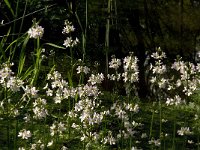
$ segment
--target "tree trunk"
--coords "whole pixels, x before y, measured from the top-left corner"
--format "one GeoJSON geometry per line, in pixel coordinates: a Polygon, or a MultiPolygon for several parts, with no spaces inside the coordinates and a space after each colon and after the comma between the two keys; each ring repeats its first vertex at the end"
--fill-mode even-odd
{"type": "Polygon", "coordinates": [[[129,17],[128,17],[130,25],[132,26],[134,32],[137,39],[137,44],[135,54],[138,58],[139,60],[138,64],[139,68],[139,76],[138,93],[139,97],[142,99],[146,98],[148,93],[148,90],[145,79],[145,70],[144,66],[145,58],[145,50],[144,39],[142,31],[142,27],[140,25],[139,14],[139,10],[137,9],[133,9],[135,10],[131,11],[129,17]]]}

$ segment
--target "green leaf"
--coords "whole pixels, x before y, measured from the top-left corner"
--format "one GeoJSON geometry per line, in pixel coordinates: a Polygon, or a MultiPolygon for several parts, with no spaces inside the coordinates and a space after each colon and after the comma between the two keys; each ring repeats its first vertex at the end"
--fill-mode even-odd
{"type": "Polygon", "coordinates": [[[6,60],[6,55],[4,49],[4,44],[6,43],[7,39],[10,34],[11,29],[10,27],[6,35],[4,36],[3,37],[0,43],[0,51],[2,54],[1,59],[3,57],[4,60],[6,60]]]}
{"type": "Polygon", "coordinates": [[[12,9],[10,4],[8,0],[4,0],[4,1],[9,9],[13,16],[15,16],[13,9],[12,9]]]}
{"type": "Polygon", "coordinates": [[[23,76],[22,79],[23,80],[24,80],[30,75],[32,75],[30,74],[34,71],[33,66],[30,66],[26,71],[23,76]]]}
{"type": "Polygon", "coordinates": [[[23,43],[20,55],[18,69],[18,75],[20,75],[21,74],[24,67],[26,55],[25,57],[25,49],[27,44],[29,40],[29,37],[27,36],[23,43]]]}
{"type": "Polygon", "coordinates": [[[69,73],[68,71],[67,76],[69,83],[70,86],[73,87],[73,83],[72,78],[70,74],[70,71],[69,73]]]}
{"type": "Polygon", "coordinates": [[[67,49],[65,47],[59,46],[55,44],[51,43],[45,43],[45,44],[56,48],[63,49],[67,49]]]}

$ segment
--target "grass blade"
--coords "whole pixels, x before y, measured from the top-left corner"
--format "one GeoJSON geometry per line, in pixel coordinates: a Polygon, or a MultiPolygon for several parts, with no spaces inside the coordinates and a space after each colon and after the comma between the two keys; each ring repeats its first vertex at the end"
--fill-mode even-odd
{"type": "Polygon", "coordinates": [[[45,43],[45,45],[47,45],[60,49],[67,49],[65,47],[59,46],[55,44],[51,43],[45,43]]]}
{"type": "Polygon", "coordinates": [[[11,6],[9,1],[8,0],[4,0],[4,1],[9,9],[13,16],[14,18],[15,15],[13,10],[11,6]]]}

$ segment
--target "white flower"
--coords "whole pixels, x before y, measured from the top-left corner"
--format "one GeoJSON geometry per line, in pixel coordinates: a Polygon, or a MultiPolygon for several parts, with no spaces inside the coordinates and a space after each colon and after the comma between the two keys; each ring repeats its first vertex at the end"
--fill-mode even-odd
{"type": "Polygon", "coordinates": [[[59,123],[58,124],[58,131],[60,134],[64,131],[66,130],[65,124],[61,122],[59,123]]]}
{"type": "Polygon", "coordinates": [[[24,88],[25,95],[29,95],[33,98],[36,98],[37,96],[37,94],[39,90],[36,90],[36,87],[30,87],[26,85],[25,90],[24,88]]]}
{"type": "Polygon", "coordinates": [[[18,135],[18,137],[21,137],[23,139],[27,139],[31,137],[31,132],[29,130],[24,129],[20,130],[20,131],[18,135]]]}
{"type": "Polygon", "coordinates": [[[37,144],[31,144],[31,150],[36,150],[37,146],[37,144]]]}
{"type": "Polygon", "coordinates": [[[147,138],[147,134],[146,133],[142,133],[141,138],[147,138]]]}
{"type": "Polygon", "coordinates": [[[139,105],[137,104],[135,104],[133,111],[136,113],[140,112],[139,111],[139,105]]]}
{"type": "Polygon", "coordinates": [[[182,135],[189,135],[193,133],[191,132],[189,127],[181,127],[181,129],[177,131],[178,135],[184,136],[182,135]]]}
{"type": "Polygon", "coordinates": [[[49,97],[53,96],[53,90],[52,90],[48,88],[48,90],[46,92],[47,96],[51,96],[49,97]]]}
{"type": "Polygon", "coordinates": [[[38,39],[36,38],[41,38],[42,37],[44,32],[44,28],[43,28],[37,24],[36,23],[33,27],[28,30],[28,34],[30,37],[31,38],[38,39]]]}
{"type": "Polygon", "coordinates": [[[47,147],[49,147],[53,145],[53,140],[50,142],[48,142],[47,147]]]}
{"type": "Polygon", "coordinates": [[[1,83],[4,87],[8,87],[10,85],[7,85],[7,82],[11,79],[13,74],[15,73],[9,68],[15,64],[11,63],[3,63],[0,67],[1,67],[0,72],[0,85],[1,83]]]}
{"type": "Polygon", "coordinates": [[[158,83],[159,88],[165,88],[166,82],[167,84],[167,79],[162,78],[158,83]]]}
{"type": "Polygon", "coordinates": [[[109,61],[109,68],[112,68],[116,70],[120,67],[118,66],[121,66],[121,60],[120,59],[116,59],[115,56],[112,56],[112,59],[110,63],[109,61]]]}
{"type": "Polygon", "coordinates": [[[48,114],[48,111],[42,106],[39,107],[37,106],[33,108],[33,111],[35,115],[34,118],[41,119],[45,118],[48,114]]]}
{"type": "Polygon", "coordinates": [[[166,58],[166,57],[165,53],[161,51],[160,46],[158,49],[158,52],[153,53],[151,56],[152,58],[157,59],[161,59],[166,58]]]}
{"type": "Polygon", "coordinates": [[[117,74],[110,74],[112,75],[108,74],[107,77],[107,78],[113,81],[117,80],[118,82],[121,78],[121,74],[119,73],[115,73],[117,74]]]}
{"type": "Polygon", "coordinates": [[[138,67],[137,63],[138,61],[137,57],[133,57],[132,55],[130,56],[128,56],[124,58],[123,65],[124,69],[124,73],[122,73],[122,77],[124,77],[123,81],[124,79],[124,82],[130,81],[128,82],[132,83],[137,82],[139,79],[138,75],[139,71],[138,72],[138,67]]]}
{"type": "Polygon", "coordinates": [[[67,37],[65,41],[64,39],[64,44],[63,44],[66,48],[71,47],[72,47],[76,46],[79,42],[78,38],[77,37],[74,41],[72,38],[73,37],[67,37]]]}
{"type": "Polygon", "coordinates": [[[155,139],[152,138],[149,142],[149,144],[154,144],[154,145],[159,147],[161,144],[160,139],[155,140],[155,139]]]}
{"type": "Polygon", "coordinates": [[[14,108],[13,113],[15,117],[19,115],[20,114],[18,110],[16,108],[15,110],[14,108]]]}
{"type": "Polygon", "coordinates": [[[71,127],[75,129],[79,129],[79,125],[76,125],[74,122],[71,127]]]}
{"type": "Polygon", "coordinates": [[[180,87],[182,83],[180,79],[179,78],[176,82],[176,87],[180,87]]]}
{"type": "Polygon", "coordinates": [[[20,87],[23,87],[21,86],[25,83],[24,82],[16,77],[10,77],[9,80],[8,79],[6,86],[7,84],[7,89],[8,87],[11,91],[16,92],[20,91],[20,87]]]}
{"type": "Polygon", "coordinates": [[[76,70],[77,70],[77,74],[80,74],[82,72],[86,74],[88,74],[90,70],[91,69],[86,66],[78,66],[76,70]]]}
{"type": "Polygon", "coordinates": [[[23,118],[25,121],[26,122],[30,122],[31,118],[32,117],[28,114],[25,114],[25,117],[23,118]]]}
{"type": "Polygon", "coordinates": [[[75,31],[75,29],[71,22],[70,23],[67,19],[65,22],[65,26],[62,32],[64,34],[69,34],[71,32],[75,31]]]}
{"type": "Polygon", "coordinates": [[[143,149],[139,149],[136,147],[132,147],[131,150],[141,150],[143,149]]]}
{"type": "Polygon", "coordinates": [[[53,136],[55,135],[56,131],[56,126],[54,122],[51,127],[50,125],[50,135],[53,136]]]}
{"type": "Polygon", "coordinates": [[[67,39],[65,40],[63,45],[67,47],[65,48],[70,47],[71,47],[72,43],[73,42],[72,37],[67,37],[67,39]]]}
{"type": "Polygon", "coordinates": [[[64,146],[60,149],[63,150],[67,150],[68,148],[64,146]]]}
{"type": "Polygon", "coordinates": [[[0,24],[3,25],[4,23],[4,19],[3,21],[2,19],[0,24]]]}
{"type": "Polygon", "coordinates": [[[89,78],[88,82],[92,84],[93,85],[101,83],[104,79],[104,75],[102,73],[100,74],[98,73],[97,75],[92,74],[89,78]]]}
{"type": "Polygon", "coordinates": [[[167,69],[166,70],[166,65],[163,65],[161,61],[160,63],[160,59],[158,62],[156,62],[155,66],[152,66],[153,75],[154,74],[161,74],[165,73],[167,69]]]}
{"type": "Polygon", "coordinates": [[[157,79],[156,76],[155,77],[151,77],[150,81],[151,83],[155,83],[157,79]]]}

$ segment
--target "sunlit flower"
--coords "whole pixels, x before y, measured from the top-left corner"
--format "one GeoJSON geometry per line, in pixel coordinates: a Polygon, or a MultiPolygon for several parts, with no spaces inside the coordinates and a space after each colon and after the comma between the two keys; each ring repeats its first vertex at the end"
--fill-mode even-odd
{"type": "Polygon", "coordinates": [[[69,34],[69,33],[74,31],[75,29],[71,22],[70,23],[67,19],[65,22],[65,26],[62,32],[64,34],[69,34]]]}
{"type": "Polygon", "coordinates": [[[23,87],[21,86],[25,83],[24,82],[16,77],[10,77],[9,80],[8,79],[6,86],[7,84],[7,89],[8,87],[11,91],[16,92],[20,91],[20,87],[23,87]]]}
{"type": "Polygon", "coordinates": [[[152,58],[157,59],[161,59],[166,58],[166,54],[162,51],[161,52],[160,46],[157,50],[157,52],[153,53],[151,56],[152,58]]]}
{"type": "Polygon", "coordinates": [[[39,90],[36,90],[36,87],[27,86],[26,84],[26,87],[24,89],[25,95],[28,95],[32,97],[33,98],[37,98],[38,94],[37,94],[39,90]]]}
{"type": "Polygon", "coordinates": [[[112,56],[112,59],[110,63],[109,61],[109,68],[112,68],[116,70],[121,66],[121,60],[116,58],[114,57],[116,56],[112,56]]]}
{"type": "Polygon", "coordinates": [[[64,39],[64,44],[63,44],[66,48],[71,47],[72,47],[76,46],[79,42],[78,38],[77,37],[74,41],[72,38],[73,37],[67,37],[65,41],[64,39]]]}
{"type": "Polygon", "coordinates": [[[178,135],[184,136],[182,135],[189,135],[193,133],[191,132],[189,127],[181,127],[181,129],[177,131],[178,135]]]}
{"type": "Polygon", "coordinates": [[[115,74],[108,74],[107,77],[109,80],[116,81],[114,80],[119,81],[121,78],[121,73],[117,73],[115,74]]]}
{"type": "Polygon", "coordinates": [[[47,147],[49,147],[53,145],[53,140],[49,142],[48,141],[47,147]]]}
{"type": "Polygon", "coordinates": [[[154,145],[159,147],[161,144],[160,139],[156,139],[158,140],[152,138],[149,142],[149,144],[154,144],[154,145]]]}
{"type": "Polygon", "coordinates": [[[90,70],[91,69],[86,66],[78,66],[76,70],[77,70],[77,74],[80,74],[82,72],[86,74],[88,74],[90,70]]]}
{"type": "Polygon", "coordinates": [[[132,54],[129,56],[125,57],[123,61],[124,73],[123,72],[122,77],[124,77],[124,82],[128,82],[133,83],[138,81],[139,79],[139,75],[138,77],[139,72],[137,62],[138,62],[138,58],[137,57],[133,57],[132,54]]]}
{"type": "Polygon", "coordinates": [[[92,84],[93,85],[101,83],[104,79],[104,75],[102,73],[100,74],[98,73],[97,75],[92,74],[89,78],[88,82],[92,84]]]}
{"type": "Polygon", "coordinates": [[[68,148],[64,146],[60,149],[63,150],[68,150],[68,148]]]}
{"type": "Polygon", "coordinates": [[[18,137],[21,137],[23,139],[27,139],[31,137],[31,132],[29,130],[23,129],[22,131],[21,129],[18,135],[18,137]]]}
{"type": "Polygon", "coordinates": [[[36,24],[28,30],[28,34],[30,37],[31,38],[38,39],[36,38],[41,38],[42,37],[44,32],[44,28],[43,28],[37,24],[36,24]]]}

